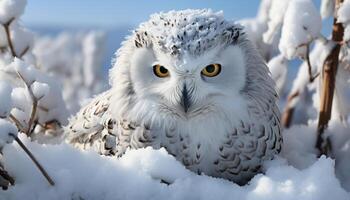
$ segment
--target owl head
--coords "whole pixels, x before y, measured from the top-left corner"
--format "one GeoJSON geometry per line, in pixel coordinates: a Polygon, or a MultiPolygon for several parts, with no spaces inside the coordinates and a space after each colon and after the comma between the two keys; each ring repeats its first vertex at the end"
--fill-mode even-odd
{"type": "Polygon", "coordinates": [[[118,106],[118,112],[126,116],[128,112],[135,116],[161,119],[168,118],[186,120],[200,119],[204,116],[217,114],[224,115],[245,115],[240,111],[245,110],[247,100],[265,91],[259,91],[263,86],[268,86],[268,93],[274,92],[272,83],[263,60],[248,40],[241,26],[231,21],[225,20],[222,12],[215,12],[205,9],[203,10],[193,10],[173,11],[151,15],[149,21],[142,23],[122,44],[116,55],[116,60],[110,74],[112,87],[115,91],[115,101],[118,106]]]}

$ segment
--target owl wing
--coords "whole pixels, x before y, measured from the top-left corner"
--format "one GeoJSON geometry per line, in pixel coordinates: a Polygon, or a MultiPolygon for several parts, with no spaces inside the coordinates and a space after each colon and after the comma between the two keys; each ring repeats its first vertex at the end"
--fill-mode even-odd
{"type": "Polygon", "coordinates": [[[221,176],[228,177],[238,183],[244,184],[252,178],[260,169],[263,160],[271,159],[274,155],[279,153],[281,149],[282,141],[280,122],[280,114],[274,98],[269,97],[256,99],[251,97],[248,104],[250,120],[243,121],[237,126],[232,131],[227,137],[227,139],[219,149],[220,154],[217,160],[215,160],[216,169],[221,176]]]}
{"type": "Polygon", "coordinates": [[[112,95],[110,90],[109,90],[97,96],[87,105],[78,112],[79,113],[69,120],[69,125],[65,128],[66,138],[68,142],[72,144],[76,147],[84,149],[92,149],[102,154],[108,155],[113,153],[113,151],[116,147],[116,143],[115,141],[116,137],[113,133],[113,126],[116,120],[112,118],[109,113],[110,101],[112,95]]]}
{"type": "Polygon", "coordinates": [[[91,149],[103,155],[113,155],[120,156],[125,153],[127,148],[131,148],[135,149],[139,148],[143,148],[147,146],[154,146],[156,142],[159,145],[158,139],[152,134],[149,127],[141,123],[138,124],[134,122],[123,119],[117,119],[111,113],[111,98],[113,94],[113,90],[109,90],[97,96],[87,105],[78,112],[78,114],[69,121],[69,125],[65,128],[66,140],[74,146],[83,149],[91,149]]]}

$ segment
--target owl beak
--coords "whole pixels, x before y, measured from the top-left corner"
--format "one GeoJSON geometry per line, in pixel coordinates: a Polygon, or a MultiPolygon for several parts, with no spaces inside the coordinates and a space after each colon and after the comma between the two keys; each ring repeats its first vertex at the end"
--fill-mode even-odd
{"type": "Polygon", "coordinates": [[[191,105],[191,100],[188,89],[187,88],[186,84],[183,85],[182,94],[181,101],[180,103],[183,108],[185,113],[187,113],[188,110],[191,105]]]}

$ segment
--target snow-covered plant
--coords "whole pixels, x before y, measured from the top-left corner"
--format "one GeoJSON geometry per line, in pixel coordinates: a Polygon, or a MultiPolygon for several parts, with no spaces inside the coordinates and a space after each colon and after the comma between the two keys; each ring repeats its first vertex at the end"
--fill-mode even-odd
{"type": "MultiPolygon", "coordinates": [[[[350,70],[350,47],[349,43],[350,37],[350,0],[322,0],[319,12],[312,0],[263,0],[259,10],[259,14],[254,20],[241,20],[246,27],[248,34],[258,48],[265,47],[264,51],[260,51],[263,57],[267,58],[272,77],[276,81],[278,93],[282,95],[286,93],[285,89],[290,89],[288,97],[286,102],[282,102],[281,105],[285,105],[282,121],[285,127],[290,127],[293,123],[300,122],[307,123],[310,119],[315,120],[317,117],[319,122],[318,131],[321,136],[329,120],[340,120],[344,124],[348,123],[349,110],[350,70]],[[291,88],[283,87],[287,77],[289,61],[296,59],[301,59],[302,63],[299,68],[297,75],[291,88]],[[331,17],[336,17],[334,22],[332,36],[328,37],[321,35],[322,20],[331,17]],[[267,45],[271,45],[273,51],[269,50],[269,57],[266,56],[267,45]]],[[[321,149],[320,145],[325,146],[320,135],[318,139],[317,147],[321,149]]]]}
{"type": "Polygon", "coordinates": [[[307,52],[308,47],[312,41],[316,38],[320,32],[321,28],[321,17],[316,8],[311,0],[293,0],[289,5],[284,16],[283,25],[279,45],[279,49],[282,55],[288,59],[292,59],[298,57],[306,57],[309,52],[307,52]]]}
{"type": "MultiPolygon", "coordinates": [[[[0,95],[1,99],[0,110],[0,150],[5,145],[15,140],[19,143],[33,160],[39,167],[41,171],[44,171],[30,152],[21,142],[17,136],[18,132],[34,139],[37,134],[59,133],[60,129],[59,127],[67,123],[68,114],[61,92],[61,88],[55,79],[46,73],[39,70],[35,64],[35,58],[31,51],[33,47],[33,35],[20,24],[19,19],[24,10],[26,4],[26,0],[0,0],[0,34],[1,38],[0,43],[0,95]]],[[[6,188],[9,184],[13,184],[14,180],[6,173],[0,163],[0,186],[6,188]]]]}
{"type": "Polygon", "coordinates": [[[269,11],[271,8],[271,4],[272,0],[262,0],[256,17],[255,18],[247,19],[243,19],[239,21],[245,28],[245,30],[247,33],[250,40],[255,44],[263,58],[268,61],[272,57],[275,52],[277,48],[277,40],[269,43],[264,42],[263,38],[263,34],[267,31],[268,27],[269,15],[269,11]]]}

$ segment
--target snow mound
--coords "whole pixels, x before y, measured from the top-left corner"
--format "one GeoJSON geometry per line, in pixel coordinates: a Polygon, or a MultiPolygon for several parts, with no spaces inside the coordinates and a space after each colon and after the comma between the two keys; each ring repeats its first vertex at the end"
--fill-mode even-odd
{"type": "Polygon", "coordinates": [[[284,19],[279,48],[281,52],[286,58],[291,59],[300,56],[304,56],[306,52],[306,47],[313,39],[317,37],[321,29],[322,22],[321,17],[312,1],[310,0],[294,0],[290,2],[290,3],[286,12],[284,19]]]}
{"type": "Polygon", "coordinates": [[[49,186],[47,182],[17,145],[5,145],[3,160],[10,174],[15,176],[17,184],[6,191],[0,191],[0,199],[24,199],[31,200],[50,199],[54,200],[75,199],[138,199],[236,199],[258,200],[265,199],[273,200],[288,199],[292,200],[309,199],[315,199],[320,200],[327,199],[347,200],[350,196],[341,186],[334,172],[334,161],[323,156],[309,167],[300,170],[286,164],[285,160],[280,158],[268,163],[266,174],[259,174],[253,178],[250,184],[241,187],[231,182],[225,180],[192,173],[167,153],[165,149],[155,150],[149,148],[129,151],[121,158],[101,156],[93,152],[77,150],[67,144],[53,145],[39,145],[22,136],[21,138],[47,170],[56,183],[54,187],[49,186]],[[164,184],[161,180],[172,183],[170,185],[164,184]]]}
{"type": "Polygon", "coordinates": [[[13,18],[16,18],[23,14],[27,1],[25,0],[1,0],[0,3],[0,23],[6,23],[13,18]]]}
{"type": "Polygon", "coordinates": [[[8,121],[4,119],[0,118],[0,148],[1,148],[7,143],[12,143],[14,139],[13,135],[14,136],[17,136],[18,131],[17,129],[13,124],[8,121]]]}

